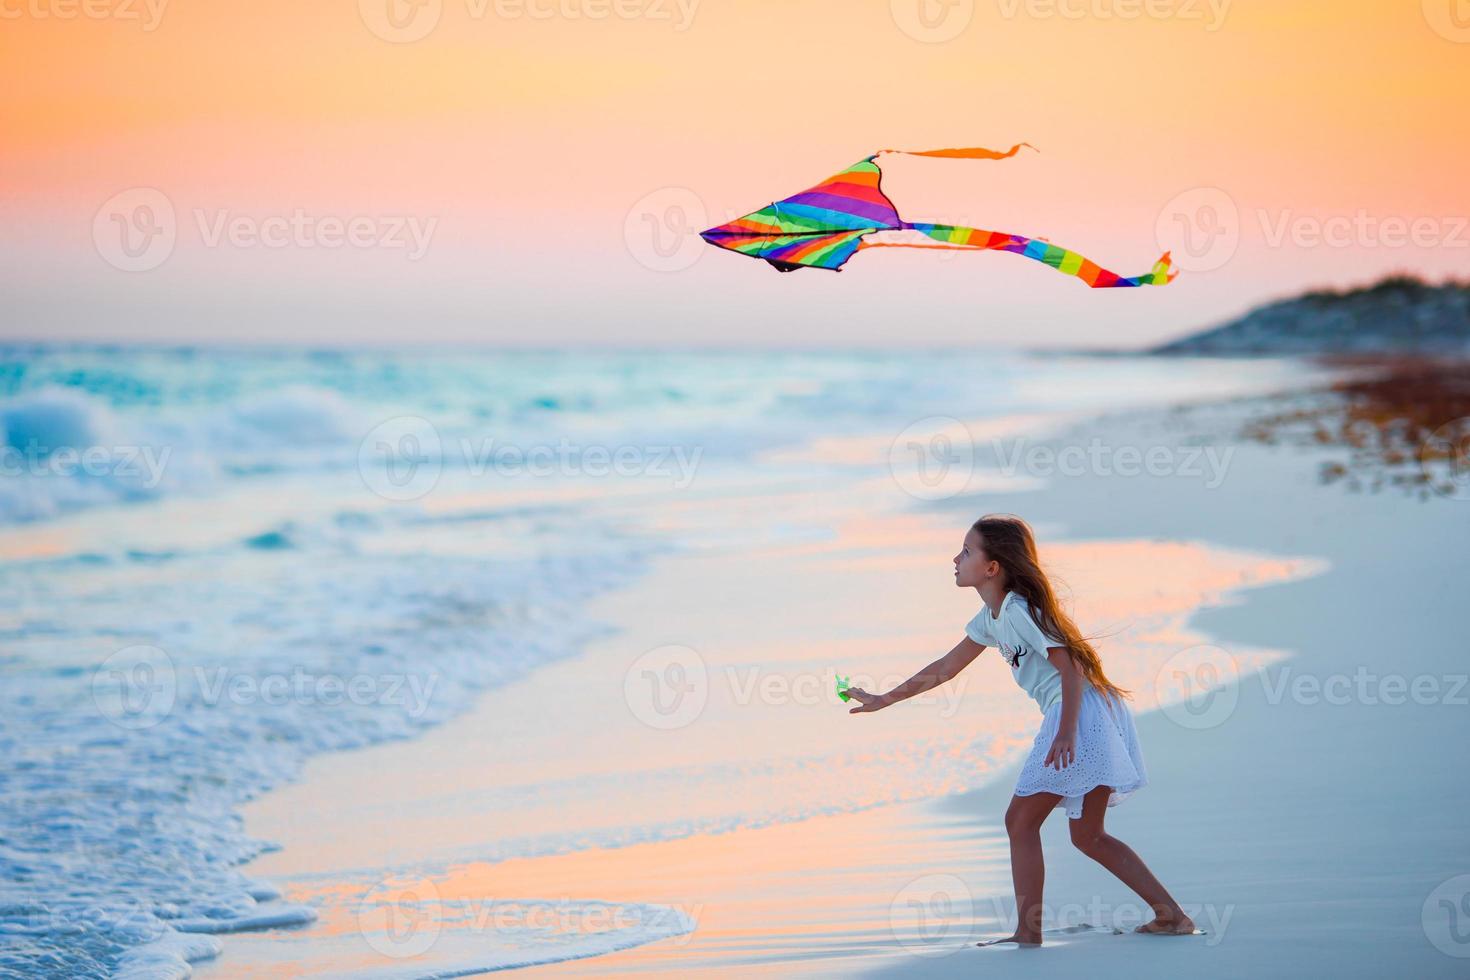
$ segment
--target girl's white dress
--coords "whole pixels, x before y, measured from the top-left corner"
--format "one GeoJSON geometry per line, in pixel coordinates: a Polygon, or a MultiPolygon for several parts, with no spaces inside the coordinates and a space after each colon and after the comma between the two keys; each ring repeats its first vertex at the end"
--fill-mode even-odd
{"type": "Polygon", "coordinates": [[[1013,677],[1037,702],[1043,713],[1042,723],[1023,766],[1014,793],[1025,797],[1042,792],[1058,794],[1069,818],[1081,818],[1084,794],[1102,785],[1112,787],[1107,806],[1115,806],[1148,782],[1132,714],[1125,700],[1108,698],[1084,680],[1075,738],[1075,761],[1062,770],[1043,764],[1058,729],[1062,707],[1060,675],[1047,657],[1047,647],[1065,645],[1044,633],[1036,623],[1024,598],[1013,591],[1007,593],[996,616],[985,605],[966,627],[967,635],[977,643],[998,648],[1012,669],[1013,677]]]}

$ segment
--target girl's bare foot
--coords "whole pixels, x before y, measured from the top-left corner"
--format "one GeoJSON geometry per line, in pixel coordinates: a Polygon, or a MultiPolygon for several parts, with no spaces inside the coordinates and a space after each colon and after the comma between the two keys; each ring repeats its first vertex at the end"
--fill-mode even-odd
{"type": "Polygon", "coordinates": [[[1136,927],[1135,932],[1144,933],[1170,935],[1187,935],[1195,932],[1195,926],[1192,920],[1181,912],[1176,915],[1159,916],[1150,922],[1136,927]]]}
{"type": "Polygon", "coordinates": [[[1006,943],[1015,943],[1019,946],[1038,947],[1042,945],[1040,934],[1024,935],[1018,932],[1006,938],[982,941],[975,945],[982,947],[1006,943]]]}

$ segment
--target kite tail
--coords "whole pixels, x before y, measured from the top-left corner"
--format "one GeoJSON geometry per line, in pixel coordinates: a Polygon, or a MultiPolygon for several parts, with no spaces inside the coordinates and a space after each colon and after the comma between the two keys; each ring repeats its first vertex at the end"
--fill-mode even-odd
{"type": "Polygon", "coordinates": [[[1043,239],[949,225],[922,223],[905,223],[904,227],[918,231],[942,244],[934,245],[913,245],[885,242],[863,243],[860,247],[900,247],[943,248],[969,250],[1004,250],[1038,260],[1066,274],[1076,276],[1092,288],[1164,285],[1178,276],[1177,271],[1171,271],[1171,253],[1166,251],[1148,273],[1130,277],[1120,276],[1099,266],[1079,253],[1052,244],[1043,239]]]}
{"type": "Polygon", "coordinates": [[[1178,270],[1171,270],[1171,251],[1166,250],[1155,264],[1150,273],[1145,277],[1148,281],[1142,284],[1155,285],[1163,285],[1168,283],[1178,276],[1178,270]]]}
{"type": "Polygon", "coordinates": [[[963,159],[1004,159],[1014,156],[1023,145],[1035,150],[1034,146],[1023,142],[1013,146],[1007,151],[999,151],[977,147],[924,150],[920,151],[893,149],[881,149],[874,154],[895,153],[918,156],[963,159]]]}

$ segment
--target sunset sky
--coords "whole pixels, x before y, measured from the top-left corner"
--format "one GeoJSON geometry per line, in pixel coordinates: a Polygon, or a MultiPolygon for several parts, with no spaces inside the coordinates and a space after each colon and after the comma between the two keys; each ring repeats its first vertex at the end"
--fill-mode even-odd
{"type": "Polygon", "coordinates": [[[1306,287],[1353,285],[1402,268],[1436,280],[1470,274],[1467,93],[1470,89],[1470,8],[1461,0],[710,0],[258,0],[1,0],[0,285],[4,339],[635,346],[864,345],[1138,346],[1179,335],[1306,287]],[[885,187],[904,216],[1049,238],[1125,276],[1143,273],[1169,247],[1184,273],[1168,287],[1099,291],[1017,255],[875,251],[857,255],[842,272],[777,273],[762,263],[702,245],[695,232],[807,187],[882,147],[1008,146],[1024,140],[1038,148],[1001,162],[885,157],[885,187]]]}

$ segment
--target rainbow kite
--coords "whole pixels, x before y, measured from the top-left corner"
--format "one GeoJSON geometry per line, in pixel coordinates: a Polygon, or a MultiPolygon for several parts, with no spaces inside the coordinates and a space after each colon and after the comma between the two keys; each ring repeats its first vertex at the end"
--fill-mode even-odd
{"type": "Polygon", "coordinates": [[[701,232],[701,237],[709,244],[764,260],[783,273],[810,267],[838,271],[860,248],[897,247],[1009,251],[1039,260],[1096,288],[1165,285],[1178,275],[1170,270],[1170,253],[1166,251],[1148,273],[1131,277],[1120,276],[1067,249],[1052,244],[1045,239],[941,224],[905,222],[880,187],[882,174],[876,158],[880,153],[904,153],[908,155],[968,159],[1004,159],[1015,155],[1026,142],[1002,152],[977,147],[920,151],[880,150],[820,184],[730,222],[701,232]]]}

